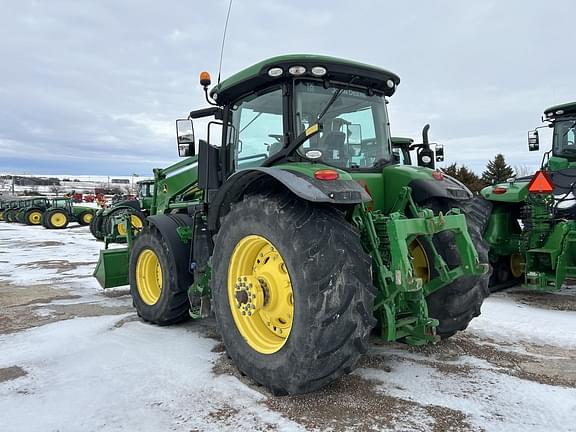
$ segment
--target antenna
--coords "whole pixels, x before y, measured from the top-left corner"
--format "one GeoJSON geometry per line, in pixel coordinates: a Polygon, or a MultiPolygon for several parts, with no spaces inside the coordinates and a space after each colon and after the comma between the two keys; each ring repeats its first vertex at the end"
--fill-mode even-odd
{"type": "Polygon", "coordinates": [[[223,56],[226,34],[229,20],[232,3],[233,0],[230,0],[227,13],[224,30],[222,41],[220,57],[219,65],[218,74],[217,84],[220,84],[221,78],[221,72],[223,56]]]}

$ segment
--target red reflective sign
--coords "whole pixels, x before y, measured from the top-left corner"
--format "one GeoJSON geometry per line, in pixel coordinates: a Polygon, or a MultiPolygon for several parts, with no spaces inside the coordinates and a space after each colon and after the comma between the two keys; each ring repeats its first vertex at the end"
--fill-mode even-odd
{"type": "Polygon", "coordinates": [[[533,177],[530,182],[528,187],[529,193],[552,193],[554,189],[554,186],[548,175],[543,171],[538,171],[533,177]]]}

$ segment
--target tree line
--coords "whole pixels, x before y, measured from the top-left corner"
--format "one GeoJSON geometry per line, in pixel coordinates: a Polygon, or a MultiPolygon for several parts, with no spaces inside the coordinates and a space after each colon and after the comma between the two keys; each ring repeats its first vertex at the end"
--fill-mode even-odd
{"type": "Polygon", "coordinates": [[[477,193],[486,186],[497,183],[504,182],[515,175],[514,169],[506,163],[504,156],[498,153],[493,160],[488,161],[486,168],[480,177],[464,165],[459,166],[455,163],[441,169],[444,173],[458,180],[466,185],[473,193],[477,193]]]}

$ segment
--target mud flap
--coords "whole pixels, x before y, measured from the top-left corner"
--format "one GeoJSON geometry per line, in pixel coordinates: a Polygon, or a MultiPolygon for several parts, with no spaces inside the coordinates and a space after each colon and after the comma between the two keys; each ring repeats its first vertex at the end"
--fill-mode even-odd
{"type": "Polygon", "coordinates": [[[114,248],[112,249],[105,249],[100,251],[100,257],[93,275],[104,289],[109,288],[126,285],[129,284],[128,272],[129,266],[129,253],[128,248],[114,248]]]}

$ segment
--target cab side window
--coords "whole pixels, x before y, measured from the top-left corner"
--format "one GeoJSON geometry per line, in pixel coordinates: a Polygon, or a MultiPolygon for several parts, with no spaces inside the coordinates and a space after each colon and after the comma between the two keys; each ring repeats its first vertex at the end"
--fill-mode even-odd
{"type": "Polygon", "coordinates": [[[236,132],[235,146],[235,168],[239,169],[259,166],[272,155],[280,150],[284,146],[282,99],[282,88],[277,88],[262,94],[252,95],[240,101],[235,105],[232,115],[233,125],[236,132]]]}

